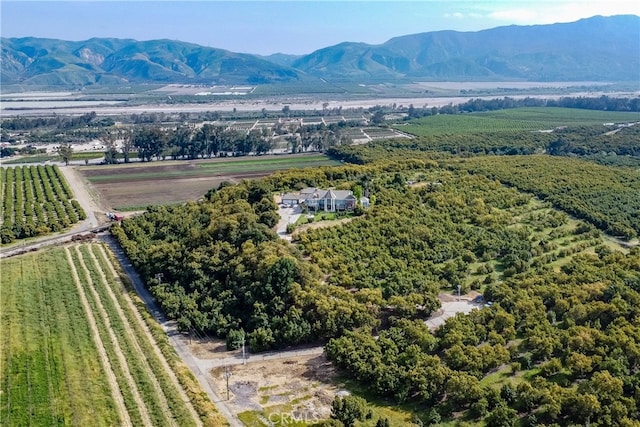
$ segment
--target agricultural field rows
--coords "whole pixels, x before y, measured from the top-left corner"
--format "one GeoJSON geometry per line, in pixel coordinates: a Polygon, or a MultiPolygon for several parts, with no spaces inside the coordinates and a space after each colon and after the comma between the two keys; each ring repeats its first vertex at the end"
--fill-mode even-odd
{"type": "Polygon", "coordinates": [[[155,341],[149,335],[149,330],[126,292],[103,247],[95,244],[73,246],[9,259],[3,265],[1,309],[0,317],[4,328],[0,374],[2,389],[0,396],[0,425],[90,425],[198,426],[204,424],[155,341]]]}
{"type": "Polygon", "coordinates": [[[175,177],[213,176],[237,174],[257,174],[293,168],[298,168],[335,165],[339,163],[321,154],[313,154],[311,155],[279,156],[248,158],[214,159],[204,160],[193,163],[179,162],[166,162],[129,164],[102,166],[93,166],[82,169],[83,174],[93,183],[127,180],[139,180],[175,177]]]}
{"type": "Polygon", "coordinates": [[[3,244],[10,243],[16,239],[21,239],[45,234],[62,230],[87,217],[77,200],[73,199],[73,193],[58,167],[50,165],[39,165],[8,168],[0,169],[0,185],[2,193],[2,206],[0,220],[1,227],[0,232],[3,244]]]}
{"type": "Polygon", "coordinates": [[[519,108],[487,112],[471,113],[451,115],[438,115],[425,117],[415,120],[408,124],[397,126],[397,129],[419,136],[424,136],[448,134],[465,134],[491,132],[501,132],[514,133],[526,131],[548,130],[563,126],[592,125],[614,122],[621,123],[640,121],[640,114],[632,112],[612,112],[550,107],[532,107],[530,108],[519,108]]]}

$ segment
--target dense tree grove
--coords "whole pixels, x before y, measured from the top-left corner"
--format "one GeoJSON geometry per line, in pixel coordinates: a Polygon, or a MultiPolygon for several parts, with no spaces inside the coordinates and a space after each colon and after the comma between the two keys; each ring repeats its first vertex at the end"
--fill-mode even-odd
{"type": "Polygon", "coordinates": [[[493,302],[493,306],[449,319],[433,336],[420,321],[397,320],[375,340],[370,334],[354,331],[329,341],[326,348],[329,357],[356,379],[371,386],[373,391],[400,403],[408,401],[423,408],[419,413],[423,421],[428,422],[434,410],[442,417],[450,417],[453,411],[466,413],[466,419],[484,420],[491,426],[499,419],[514,425],[521,421],[525,425],[572,425],[589,422],[593,425],[638,425],[640,398],[640,326],[637,307],[640,302],[640,251],[636,249],[627,255],[603,250],[597,255],[580,255],[557,271],[529,271],[512,279],[487,286],[485,297],[493,302]],[[488,379],[506,375],[506,362],[511,362],[512,376],[496,389],[488,379]],[[525,376],[515,375],[522,369],[525,376]]]}
{"type": "Polygon", "coordinates": [[[194,333],[225,336],[232,331],[244,330],[251,350],[258,351],[336,336],[346,330],[358,327],[374,327],[377,321],[374,311],[342,289],[319,283],[317,271],[272,231],[275,206],[267,187],[255,183],[227,187],[209,193],[207,201],[180,206],[151,208],[144,215],[123,221],[122,226],[113,227],[113,233],[147,282],[149,288],[169,317],[177,319],[180,329],[194,333]]]}
{"type": "MultiPolygon", "coordinates": [[[[530,192],[607,230],[626,224],[635,231],[621,210],[624,203],[634,206],[628,191],[639,188],[633,171],[608,168],[573,159],[544,156],[509,156],[457,159],[388,161],[313,170],[280,172],[266,178],[211,190],[203,201],[182,206],[152,207],[141,216],[125,220],[112,231],[165,311],[183,331],[227,337],[228,348],[235,348],[244,336],[253,351],[315,341],[327,342],[326,354],[349,376],[366,386],[369,391],[399,404],[410,403],[416,423],[433,424],[450,418],[491,425],[633,425],[640,416],[640,250],[636,247],[625,254],[605,245],[593,225],[578,221],[532,197],[530,192]],[[310,186],[355,189],[375,201],[363,215],[332,227],[307,230],[297,235],[292,246],[271,231],[277,220],[272,194],[310,186]],[[467,315],[458,314],[431,332],[423,319],[440,305],[437,295],[459,287],[479,289],[490,304],[467,315]],[[588,216],[597,212],[611,221],[602,224],[588,216]],[[575,205],[560,203],[562,194],[575,205]]],[[[326,425],[351,425],[369,414],[361,399],[341,398],[333,402],[333,417],[326,425]]]]}
{"type": "Polygon", "coordinates": [[[480,260],[497,262],[504,269],[527,264],[533,255],[528,229],[513,228],[513,214],[509,214],[505,209],[526,204],[530,198],[480,176],[445,173],[441,171],[428,171],[420,174],[421,182],[415,187],[409,187],[401,173],[376,174],[371,183],[364,179],[359,182],[368,191],[376,195],[376,208],[363,217],[337,227],[310,230],[297,238],[298,246],[329,276],[328,281],[346,287],[381,289],[383,297],[396,305],[409,306],[418,304],[423,307],[427,315],[438,306],[435,296],[441,288],[467,287],[467,277],[471,272],[471,265],[480,260]]]}
{"type": "Polygon", "coordinates": [[[541,156],[515,156],[501,158],[481,157],[469,159],[459,162],[451,162],[452,166],[461,168],[488,176],[549,201],[562,210],[590,222],[599,228],[613,235],[631,238],[640,234],[640,198],[638,194],[640,187],[640,173],[635,169],[606,167],[575,159],[541,156]]]}
{"type": "Polygon", "coordinates": [[[640,145],[638,141],[640,130],[640,125],[622,127],[597,125],[599,126],[582,126],[557,129],[550,133],[534,132],[509,132],[453,133],[444,135],[433,135],[417,137],[411,140],[397,139],[371,142],[365,146],[341,146],[332,148],[327,152],[332,157],[352,163],[363,164],[395,157],[412,158],[421,153],[425,155],[439,152],[463,157],[482,155],[524,155],[545,153],[555,156],[573,156],[586,157],[601,162],[616,163],[612,156],[620,157],[617,162],[622,162],[629,157],[635,166],[640,165],[640,145]]]}

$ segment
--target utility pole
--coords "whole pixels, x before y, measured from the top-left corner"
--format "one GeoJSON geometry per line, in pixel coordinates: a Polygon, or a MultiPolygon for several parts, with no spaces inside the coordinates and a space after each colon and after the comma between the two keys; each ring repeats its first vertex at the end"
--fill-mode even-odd
{"type": "Polygon", "coordinates": [[[232,373],[229,367],[225,365],[224,370],[224,374],[223,374],[226,380],[226,384],[227,400],[229,400],[229,379],[232,375],[232,373]]]}
{"type": "Polygon", "coordinates": [[[461,285],[457,285],[458,296],[457,297],[457,301],[460,301],[460,297],[461,285]]]}
{"type": "Polygon", "coordinates": [[[246,361],[245,344],[245,335],[243,331],[242,340],[242,353],[243,365],[246,365],[246,361]]]}

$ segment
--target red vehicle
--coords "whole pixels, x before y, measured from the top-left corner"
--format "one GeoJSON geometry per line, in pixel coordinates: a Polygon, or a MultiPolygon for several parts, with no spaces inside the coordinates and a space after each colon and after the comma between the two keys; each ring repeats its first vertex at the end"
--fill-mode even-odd
{"type": "Polygon", "coordinates": [[[120,221],[125,217],[121,214],[110,212],[107,213],[108,218],[112,221],[120,221]]]}

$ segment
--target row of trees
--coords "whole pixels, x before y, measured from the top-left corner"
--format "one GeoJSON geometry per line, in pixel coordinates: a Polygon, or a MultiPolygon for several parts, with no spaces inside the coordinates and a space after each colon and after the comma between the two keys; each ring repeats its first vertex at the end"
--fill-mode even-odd
{"type": "MultiPolygon", "coordinates": [[[[136,150],[141,161],[150,161],[169,157],[173,159],[192,159],[232,155],[265,154],[276,148],[275,134],[266,128],[245,131],[235,130],[227,126],[205,124],[197,129],[190,126],[180,126],[168,129],[157,126],[142,126],[132,129],[115,129],[105,132],[100,138],[106,147],[105,160],[108,164],[119,162],[120,152],[125,163],[131,160],[130,152],[136,150]]],[[[340,134],[340,125],[309,125],[296,127],[285,130],[287,150],[292,153],[307,151],[324,151],[333,146],[350,143],[348,139],[340,134]]]]}
{"type": "Polygon", "coordinates": [[[57,166],[46,165],[9,168],[2,168],[0,178],[3,193],[0,234],[2,244],[10,243],[17,239],[27,238],[62,230],[79,221],[86,218],[86,215],[76,200],[70,199],[74,196],[57,166]]]}
{"type": "Polygon", "coordinates": [[[564,211],[584,220],[613,235],[630,239],[640,234],[640,199],[637,192],[640,187],[640,175],[632,169],[607,167],[576,159],[542,156],[514,156],[501,158],[489,157],[479,157],[466,159],[462,162],[452,162],[451,167],[463,169],[484,175],[538,196],[564,211]]]}
{"type": "Polygon", "coordinates": [[[496,98],[488,100],[477,98],[458,105],[451,104],[440,107],[428,107],[416,108],[412,105],[408,107],[406,120],[439,114],[454,114],[485,111],[491,111],[515,108],[528,107],[557,107],[607,111],[621,111],[640,112],[640,101],[637,97],[629,98],[620,98],[603,95],[599,97],[562,97],[558,99],[554,99],[534,98],[528,97],[520,99],[515,99],[510,97],[496,98]]]}

